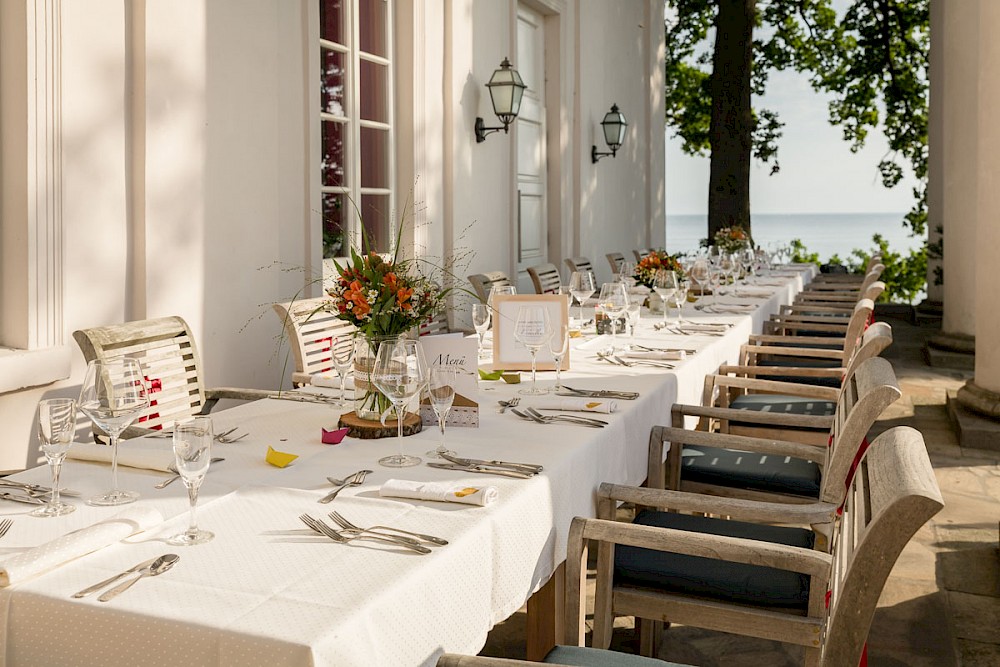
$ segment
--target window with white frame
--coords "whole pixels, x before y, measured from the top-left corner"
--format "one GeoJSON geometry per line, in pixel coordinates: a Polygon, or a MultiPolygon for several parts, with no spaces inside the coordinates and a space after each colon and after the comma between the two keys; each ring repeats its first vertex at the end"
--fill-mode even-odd
{"type": "Polygon", "coordinates": [[[392,35],[393,0],[319,0],[320,35],[321,171],[323,257],[345,256],[351,244],[381,252],[389,251],[393,241],[394,179],[394,157],[392,35]]]}

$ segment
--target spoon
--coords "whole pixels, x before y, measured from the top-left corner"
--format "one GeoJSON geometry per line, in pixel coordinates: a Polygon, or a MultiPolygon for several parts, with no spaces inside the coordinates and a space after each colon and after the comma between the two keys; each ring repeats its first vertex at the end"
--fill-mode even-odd
{"type": "Polygon", "coordinates": [[[172,568],[175,563],[179,560],[179,556],[175,554],[167,554],[160,557],[149,566],[139,571],[139,576],[129,580],[107,591],[97,599],[102,602],[107,602],[126,590],[142,578],[149,576],[156,576],[172,568]]]}
{"type": "MultiPolygon", "coordinates": [[[[181,476],[177,473],[176,464],[170,464],[167,469],[175,474],[170,477],[155,485],[154,486],[155,489],[162,489],[178,479],[181,476]]],[[[224,461],[224,458],[212,458],[210,462],[212,464],[224,461]]]]}

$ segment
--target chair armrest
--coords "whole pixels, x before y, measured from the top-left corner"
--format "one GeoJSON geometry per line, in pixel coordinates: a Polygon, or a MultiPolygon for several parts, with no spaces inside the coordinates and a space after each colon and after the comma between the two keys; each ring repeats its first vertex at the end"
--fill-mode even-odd
{"type": "MultiPolygon", "coordinates": [[[[806,459],[816,459],[817,455],[825,453],[825,446],[785,440],[711,432],[664,426],[656,426],[658,442],[663,443],[696,445],[732,449],[775,455],[806,459]]],[[[698,416],[699,412],[708,416],[721,413],[727,415],[719,418],[742,417],[746,411],[728,410],[724,408],[708,408],[693,406],[682,406],[691,408],[691,416],[698,416]]],[[[834,417],[813,417],[801,415],[784,415],[782,419],[787,419],[790,426],[799,426],[799,420],[816,420],[812,425],[823,427],[822,422],[831,427],[833,423],[834,417]]]]}
{"type": "Polygon", "coordinates": [[[782,348],[797,345],[819,345],[842,344],[844,339],[840,337],[806,336],[792,336],[776,334],[751,334],[748,339],[748,344],[752,345],[767,344],[781,346],[782,348]]]}
{"type": "Polygon", "coordinates": [[[274,390],[266,390],[242,388],[220,387],[221,388],[206,389],[205,392],[206,399],[200,414],[208,415],[220,399],[231,399],[245,401],[251,401],[263,399],[274,393],[274,390]]]}
{"type": "MultiPolygon", "coordinates": [[[[810,348],[790,347],[774,345],[744,345],[741,351],[748,354],[751,353],[758,355],[769,355],[779,357],[806,357],[837,360],[839,361],[843,359],[844,354],[842,350],[832,349],[810,348]]],[[[831,344],[843,343],[834,337],[830,341],[831,344]]]]}
{"type": "MultiPolygon", "coordinates": [[[[733,374],[737,376],[755,377],[759,375],[774,375],[795,377],[824,378],[842,378],[846,372],[845,367],[825,368],[802,367],[755,366],[723,365],[718,370],[719,375],[733,374]]],[[[786,385],[795,383],[782,383],[786,385]]]]}
{"type": "MultiPolygon", "coordinates": [[[[836,401],[839,395],[839,390],[835,388],[801,383],[753,378],[728,376],[720,375],[711,376],[710,380],[715,387],[742,389],[759,393],[776,393],[836,401]]],[[[779,375],[783,369],[779,367],[773,367],[779,375]]]]}

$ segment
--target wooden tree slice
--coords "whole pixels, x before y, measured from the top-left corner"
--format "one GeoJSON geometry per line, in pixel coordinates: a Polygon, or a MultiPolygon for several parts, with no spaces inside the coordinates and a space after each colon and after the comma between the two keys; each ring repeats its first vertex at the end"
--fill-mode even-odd
{"type": "MultiPolygon", "coordinates": [[[[378,420],[368,420],[360,419],[354,411],[341,415],[338,424],[340,428],[349,427],[348,436],[363,439],[373,439],[397,436],[397,422],[395,418],[388,419],[384,427],[378,420]]],[[[418,413],[407,412],[403,422],[403,437],[419,433],[422,429],[422,421],[418,413]]]]}

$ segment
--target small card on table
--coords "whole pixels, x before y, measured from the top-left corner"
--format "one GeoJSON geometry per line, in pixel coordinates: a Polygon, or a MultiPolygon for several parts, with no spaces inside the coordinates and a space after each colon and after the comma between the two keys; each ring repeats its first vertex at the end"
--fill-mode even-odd
{"type": "MultiPolygon", "coordinates": [[[[463,426],[468,427],[479,427],[478,375],[478,340],[474,338],[467,338],[460,334],[423,335],[420,339],[426,361],[429,366],[439,365],[454,368],[458,371],[453,404],[447,415],[445,423],[447,427],[463,426]]],[[[438,425],[438,419],[427,397],[421,399],[420,414],[423,423],[427,425],[438,425]]]]}

